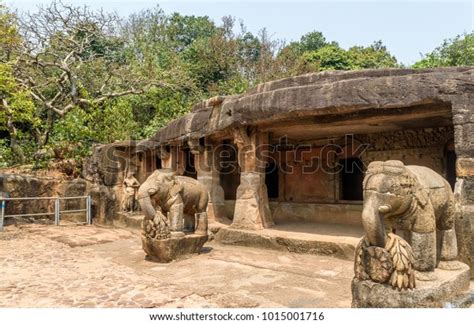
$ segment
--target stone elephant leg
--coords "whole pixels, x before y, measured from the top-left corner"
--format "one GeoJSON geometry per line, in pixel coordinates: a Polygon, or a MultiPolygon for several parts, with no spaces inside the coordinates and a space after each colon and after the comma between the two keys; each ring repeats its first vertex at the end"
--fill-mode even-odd
{"type": "Polygon", "coordinates": [[[461,265],[459,261],[457,261],[458,255],[457,241],[455,229],[454,228],[447,230],[439,230],[437,234],[438,234],[439,248],[439,259],[438,268],[446,270],[456,270],[461,268],[461,265]]]}
{"type": "Polygon", "coordinates": [[[432,232],[423,233],[411,232],[411,245],[413,252],[415,261],[414,266],[415,270],[422,272],[431,272],[435,270],[436,264],[436,231],[430,231],[432,232]]]}
{"type": "Polygon", "coordinates": [[[459,207],[452,202],[448,208],[445,215],[437,224],[438,231],[439,253],[439,259],[442,261],[452,261],[456,259],[458,255],[458,251],[456,234],[454,224],[455,220],[460,212],[459,207]]]}
{"type": "Polygon", "coordinates": [[[437,222],[438,247],[439,259],[440,261],[438,267],[447,270],[454,269],[458,269],[460,265],[456,261],[458,254],[458,250],[456,232],[454,224],[455,220],[460,212],[459,207],[453,201],[447,209],[445,216],[437,222]]]}
{"type": "Polygon", "coordinates": [[[208,227],[208,221],[207,212],[203,212],[199,213],[196,213],[195,216],[195,225],[194,229],[195,229],[194,233],[200,235],[207,235],[208,227]]]}
{"type": "Polygon", "coordinates": [[[172,197],[168,202],[169,210],[168,214],[168,218],[170,225],[171,237],[180,237],[184,236],[184,205],[180,196],[172,197]]]}
{"type": "Polygon", "coordinates": [[[450,229],[448,230],[442,230],[438,231],[439,238],[441,247],[440,248],[440,261],[454,261],[457,257],[457,245],[456,234],[454,229],[450,229]]]}
{"type": "Polygon", "coordinates": [[[171,236],[174,237],[180,237],[184,236],[184,215],[183,211],[185,206],[182,203],[178,204],[172,205],[169,211],[168,216],[170,222],[170,226],[171,236]]]}

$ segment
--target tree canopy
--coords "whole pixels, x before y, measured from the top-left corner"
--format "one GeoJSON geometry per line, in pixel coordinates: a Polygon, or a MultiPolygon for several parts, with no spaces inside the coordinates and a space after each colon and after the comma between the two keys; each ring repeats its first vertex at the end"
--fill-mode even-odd
{"type": "MultiPolygon", "coordinates": [[[[234,17],[226,16],[219,24],[204,16],[189,16],[176,13],[167,14],[158,7],[133,14],[125,19],[103,11],[69,5],[54,1],[31,13],[13,13],[0,1],[0,167],[18,164],[32,164],[36,167],[49,167],[53,161],[68,160],[80,169],[81,159],[90,153],[92,144],[148,137],[165,124],[189,111],[190,107],[201,100],[216,95],[238,94],[261,82],[304,73],[331,70],[345,70],[400,67],[397,61],[380,40],[368,46],[354,46],[346,50],[334,41],[329,41],[320,31],[312,31],[302,36],[300,40],[287,44],[281,40],[273,39],[265,29],[256,34],[249,32],[243,23],[236,24],[234,17]]],[[[447,41],[414,65],[420,67],[473,64],[473,33],[447,41]]]]}
{"type": "Polygon", "coordinates": [[[453,66],[474,66],[474,32],[456,36],[455,38],[446,40],[438,47],[428,54],[424,55],[422,59],[413,65],[414,68],[427,68],[453,66]]]}

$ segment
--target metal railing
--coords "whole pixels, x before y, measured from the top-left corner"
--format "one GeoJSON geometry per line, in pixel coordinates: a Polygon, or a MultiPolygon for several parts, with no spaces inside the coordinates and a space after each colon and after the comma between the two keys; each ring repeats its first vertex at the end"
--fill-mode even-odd
{"type": "Polygon", "coordinates": [[[61,215],[64,214],[69,214],[76,213],[85,212],[86,216],[86,221],[77,223],[78,224],[86,224],[90,225],[92,223],[91,210],[91,196],[64,197],[27,197],[9,198],[0,196],[0,231],[4,230],[3,229],[4,223],[5,218],[22,217],[50,216],[54,216],[55,225],[59,226],[61,215]],[[20,214],[6,215],[6,201],[27,201],[29,200],[54,200],[54,212],[40,213],[20,214]],[[74,200],[74,199],[78,200],[85,199],[86,204],[86,208],[82,209],[67,210],[61,210],[61,206],[60,202],[66,200],[74,200]]]}

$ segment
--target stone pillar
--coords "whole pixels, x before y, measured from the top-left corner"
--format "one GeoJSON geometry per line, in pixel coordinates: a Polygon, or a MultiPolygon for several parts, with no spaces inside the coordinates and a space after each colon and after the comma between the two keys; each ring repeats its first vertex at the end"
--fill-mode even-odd
{"type": "Polygon", "coordinates": [[[185,173],[186,167],[186,159],[185,152],[182,148],[182,146],[178,146],[174,147],[175,150],[173,151],[176,156],[175,170],[177,175],[182,175],[185,173]]]}
{"type": "Polygon", "coordinates": [[[195,156],[195,166],[197,173],[197,180],[203,184],[208,189],[209,195],[209,200],[207,209],[207,213],[209,222],[213,222],[217,221],[222,222],[226,221],[225,212],[225,206],[224,191],[220,184],[219,169],[219,153],[216,151],[217,147],[210,145],[205,147],[190,141],[189,144],[191,151],[195,156]]]}
{"type": "Polygon", "coordinates": [[[150,169],[151,171],[151,167],[149,164],[149,156],[150,152],[148,150],[144,150],[137,153],[138,161],[138,165],[137,170],[135,173],[135,178],[141,183],[143,183],[148,177],[151,174],[150,169]]]}
{"type": "Polygon", "coordinates": [[[172,146],[168,149],[164,147],[161,147],[161,151],[160,155],[162,160],[162,167],[165,169],[170,169],[176,171],[177,171],[178,167],[178,150],[179,148],[175,146],[172,146]]]}
{"type": "Polygon", "coordinates": [[[458,207],[458,215],[456,219],[456,232],[459,256],[459,260],[469,265],[471,269],[471,278],[474,278],[474,138],[472,135],[474,132],[474,105],[472,105],[473,98],[464,102],[452,102],[455,150],[457,156],[456,169],[456,177],[455,196],[458,207]]]}
{"type": "Polygon", "coordinates": [[[265,182],[265,166],[261,149],[264,145],[268,144],[268,134],[258,133],[255,128],[240,128],[234,130],[234,140],[238,149],[238,160],[241,170],[240,184],[237,190],[235,208],[233,222],[231,226],[235,228],[257,230],[270,227],[274,224],[272,219],[265,182]]]}
{"type": "Polygon", "coordinates": [[[462,177],[468,170],[464,169],[466,166],[466,160],[462,158],[457,160],[457,179],[455,187],[455,197],[457,205],[457,216],[455,222],[455,227],[457,239],[458,251],[458,256],[459,260],[469,265],[471,269],[471,278],[474,278],[474,159],[470,159],[470,177],[462,177]]]}

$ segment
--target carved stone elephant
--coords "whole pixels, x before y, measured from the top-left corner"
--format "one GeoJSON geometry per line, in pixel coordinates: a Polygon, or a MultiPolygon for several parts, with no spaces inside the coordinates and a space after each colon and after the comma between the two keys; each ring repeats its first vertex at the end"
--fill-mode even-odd
{"type": "Polygon", "coordinates": [[[195,234],[207,235],[207,215],[206,211],[208,202],[208,192],[204,185],[192,178],[183,176],[176,176],[172,170],[160,169],[151,174],[138,190],[138,200],[141,208],[145,216],[145,220],[153,220],[156,214],[162,214],[167,215],[172,236],[179,236],[183,235],[184,230],[194,230],[195,234]]]}
{"type": "Polygon", "coordinates": [[[362,219],[368,245],[383,248],[387,246],[388,233],[394,232],[404,238],[412,248],[413,254],[413,266],[415,270],[426,272],[433,271],[440,261],[450,261],[457,258],[457,246],[454,225],[456,209],[453,193],[449,184],[444,178],[429,168],[418,166],[406,166],[400,161],[392,161],[380,162],[376,161],[369,164],[363,185],[364,191],[364,201],[362,219]]]}

